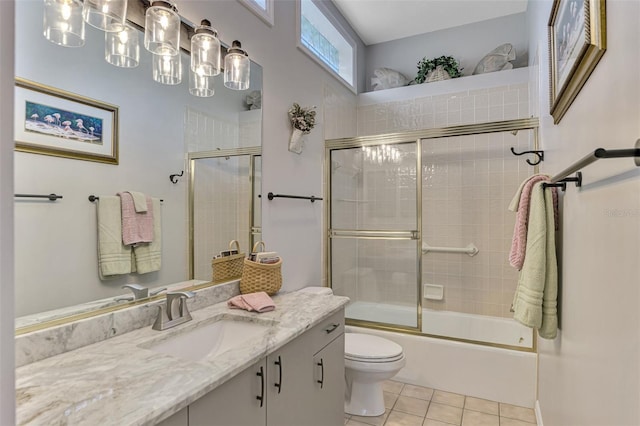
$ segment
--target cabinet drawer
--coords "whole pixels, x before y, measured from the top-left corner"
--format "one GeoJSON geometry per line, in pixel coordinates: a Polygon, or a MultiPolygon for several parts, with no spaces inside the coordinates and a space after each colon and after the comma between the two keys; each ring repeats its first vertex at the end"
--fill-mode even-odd
{"type": "Polygon", "coordinates": [[[323,348],[337,337],[344,333],[345,320],[344,319],[344,309],[342,309],[322,321],[311,329],[308,333],[313,346],[313,352],[314,354],[323,348]]]}

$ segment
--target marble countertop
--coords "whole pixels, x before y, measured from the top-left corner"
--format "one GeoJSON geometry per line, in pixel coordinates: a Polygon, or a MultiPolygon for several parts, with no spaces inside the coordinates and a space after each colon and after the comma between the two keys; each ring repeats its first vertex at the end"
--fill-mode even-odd
{"type": "Polygon", "coordinates": [[[273,296],[277,310],[260,314],[227,308],[226,303],[220,303],[192,312],[193,320],[168,330],[158,332],[146,327],[97,343],[26,365],[16,370],[17,424],[22,425],[28,424],[111,425],[141,425],[154,424],[172,415],[304,332],[344,306],[348,302],[348,298],[329,295],[320,296],[297,292],[273,296]],[[198,362],[187,361],[145,348],[181,332],[206,324],[220,317],[240,317],[244,320],[269,325],[269,330],[259,340],[238,350],[232,350],[198,362]]]}

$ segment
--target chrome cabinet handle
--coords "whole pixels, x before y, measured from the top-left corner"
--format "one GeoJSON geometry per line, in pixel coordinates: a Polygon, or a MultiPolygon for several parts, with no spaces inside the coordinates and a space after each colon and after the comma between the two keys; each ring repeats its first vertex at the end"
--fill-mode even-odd
{"type": "Polygon", "coordinates": [[[281,356],[278,356],[278,360],[273,363],[278,366],[279,374],[278,383],[277,381],[274,385],[278,390],[278,394],[282,393],[281,392],[282,384],[282,363],[281,356]]]}
{"type": "Polygon", "coordinates": [[[261,395],[260,395],[256,397],[260,402],[260,407],[263,407],[264,401],[264,385],[265,387],[264,378],[264,371],[262,365],[260,368],[260,372],[259,372],[255,374],[261,378],[261,395]]]}
{"type": "Polygon", "coordinates": [[[330,327],[329,327],[325,329],[325,332],[328,334],[332,333],[334,331],[338,328],[340,324],[333,323],[330,327]]]}
{"type": "Polygon", "coordinates": [[[323,388],[324,378],[324,368],[323,359],[321,358],[317,365],[321,367],[321,379],[316,381],[318,384],[319,382],[321,390],[323,388]]]}

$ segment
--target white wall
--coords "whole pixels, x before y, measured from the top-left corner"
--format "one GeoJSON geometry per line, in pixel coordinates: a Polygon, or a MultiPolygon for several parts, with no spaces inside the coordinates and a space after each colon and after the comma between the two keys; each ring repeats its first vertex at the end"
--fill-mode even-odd
{"type": "Polygon", "coordinates": [[[504,43],[510,43],[516,48],[517,58],[513,61],[514,67],[527,66],[527,48],[526,17],[524,12],[490,20],[423,34],[383,43],[367,46],[366,56],[365,79],[367,90],[371,90],[371,79],[374,69],[382,67],[391,68],[401,72],[410,80],[416,77],[417,71],[417,63],[424,57],[430,58],[442,56],[453,56],[460,64],[464,68],[463,75],[471,75],[477,64],[484,56],[498,46],[504,43]]]}
{"type": "Polygon", "coordinates": [[[0,2],[0,100],[0,168],[0,378],[0,425],[11,425],[15,423],[14,351],[14,302],[13,227],[13,113],[14,21],[14,2],[10,0],[0,2]]]}
{"type": "MultiPolygon", "coordinates": [[[[544,425],[640,425],[640,289],[640,168],[634,167],[631,159],[609,159],[600,161],[583,169],[584,186],[579,190],[570,184],[560,203],[562,208],[560,257],[561,261],[560,331],[555,341],[539,340],[539,399],[544,425]]],[[[560,123],[553,126],[548,101],[547,25],[552,1],[529,2],[530,29],[534,56],[537,49],[539,65],[537,92],[531,97],[540,99],[540,136],[545,155],[542,171],[553,175],[599,147],[610,149],[632,148],[640,133],[640,75],[638,71],[640,63],[639,31],[640,3],[636,1],[609,0],[606,5],[608,50],[560,123]]]]}
{"type": "Polygon", "coordinates": [[[355,95],[296,47],[295,33],[296,13],[295,1],[290,0],[276,0],[275,5],[275,27],[269,27],[237,1],[214,2],[200,1],[180,2],[180,13],[195,23],[205,17],[210,17],[223,40],[240,39],[251,57],[263,66],[264,85],[263,102],[263,205],[262,216],[263,238],[269,250],[279,251],[283,259],[283,290],[293,290],[310,285],[320,285],[322,278],[322,230],[323,204],[319,202],[311,203],[307,201],[284,199],[266,200],[267,192],[286,194],[322,196],[322,170],[324,147],[323,99],[326,85],[344,98],[353,99],[355,95]],[[299,155],[289,152],[287,148],[291,130],[288,120],[287,111],[294,101],[304,106],[316,105],[318,109],[318,124],[308,137],[304,151],[299,155]]]}

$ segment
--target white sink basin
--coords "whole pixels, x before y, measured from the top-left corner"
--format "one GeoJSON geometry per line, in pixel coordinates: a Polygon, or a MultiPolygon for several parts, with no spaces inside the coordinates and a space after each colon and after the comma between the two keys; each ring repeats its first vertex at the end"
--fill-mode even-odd
{"type": "Polygon", "coordinates": [[[148,348],[154,351],[193,361],[199,361],[222,353],[232,349],[255,344],[256,340],[264,336],[270,327],[266,325],[253,322],[229,319],[225,318],[178,334],[160,342],[152,344],[148,348]]]}

